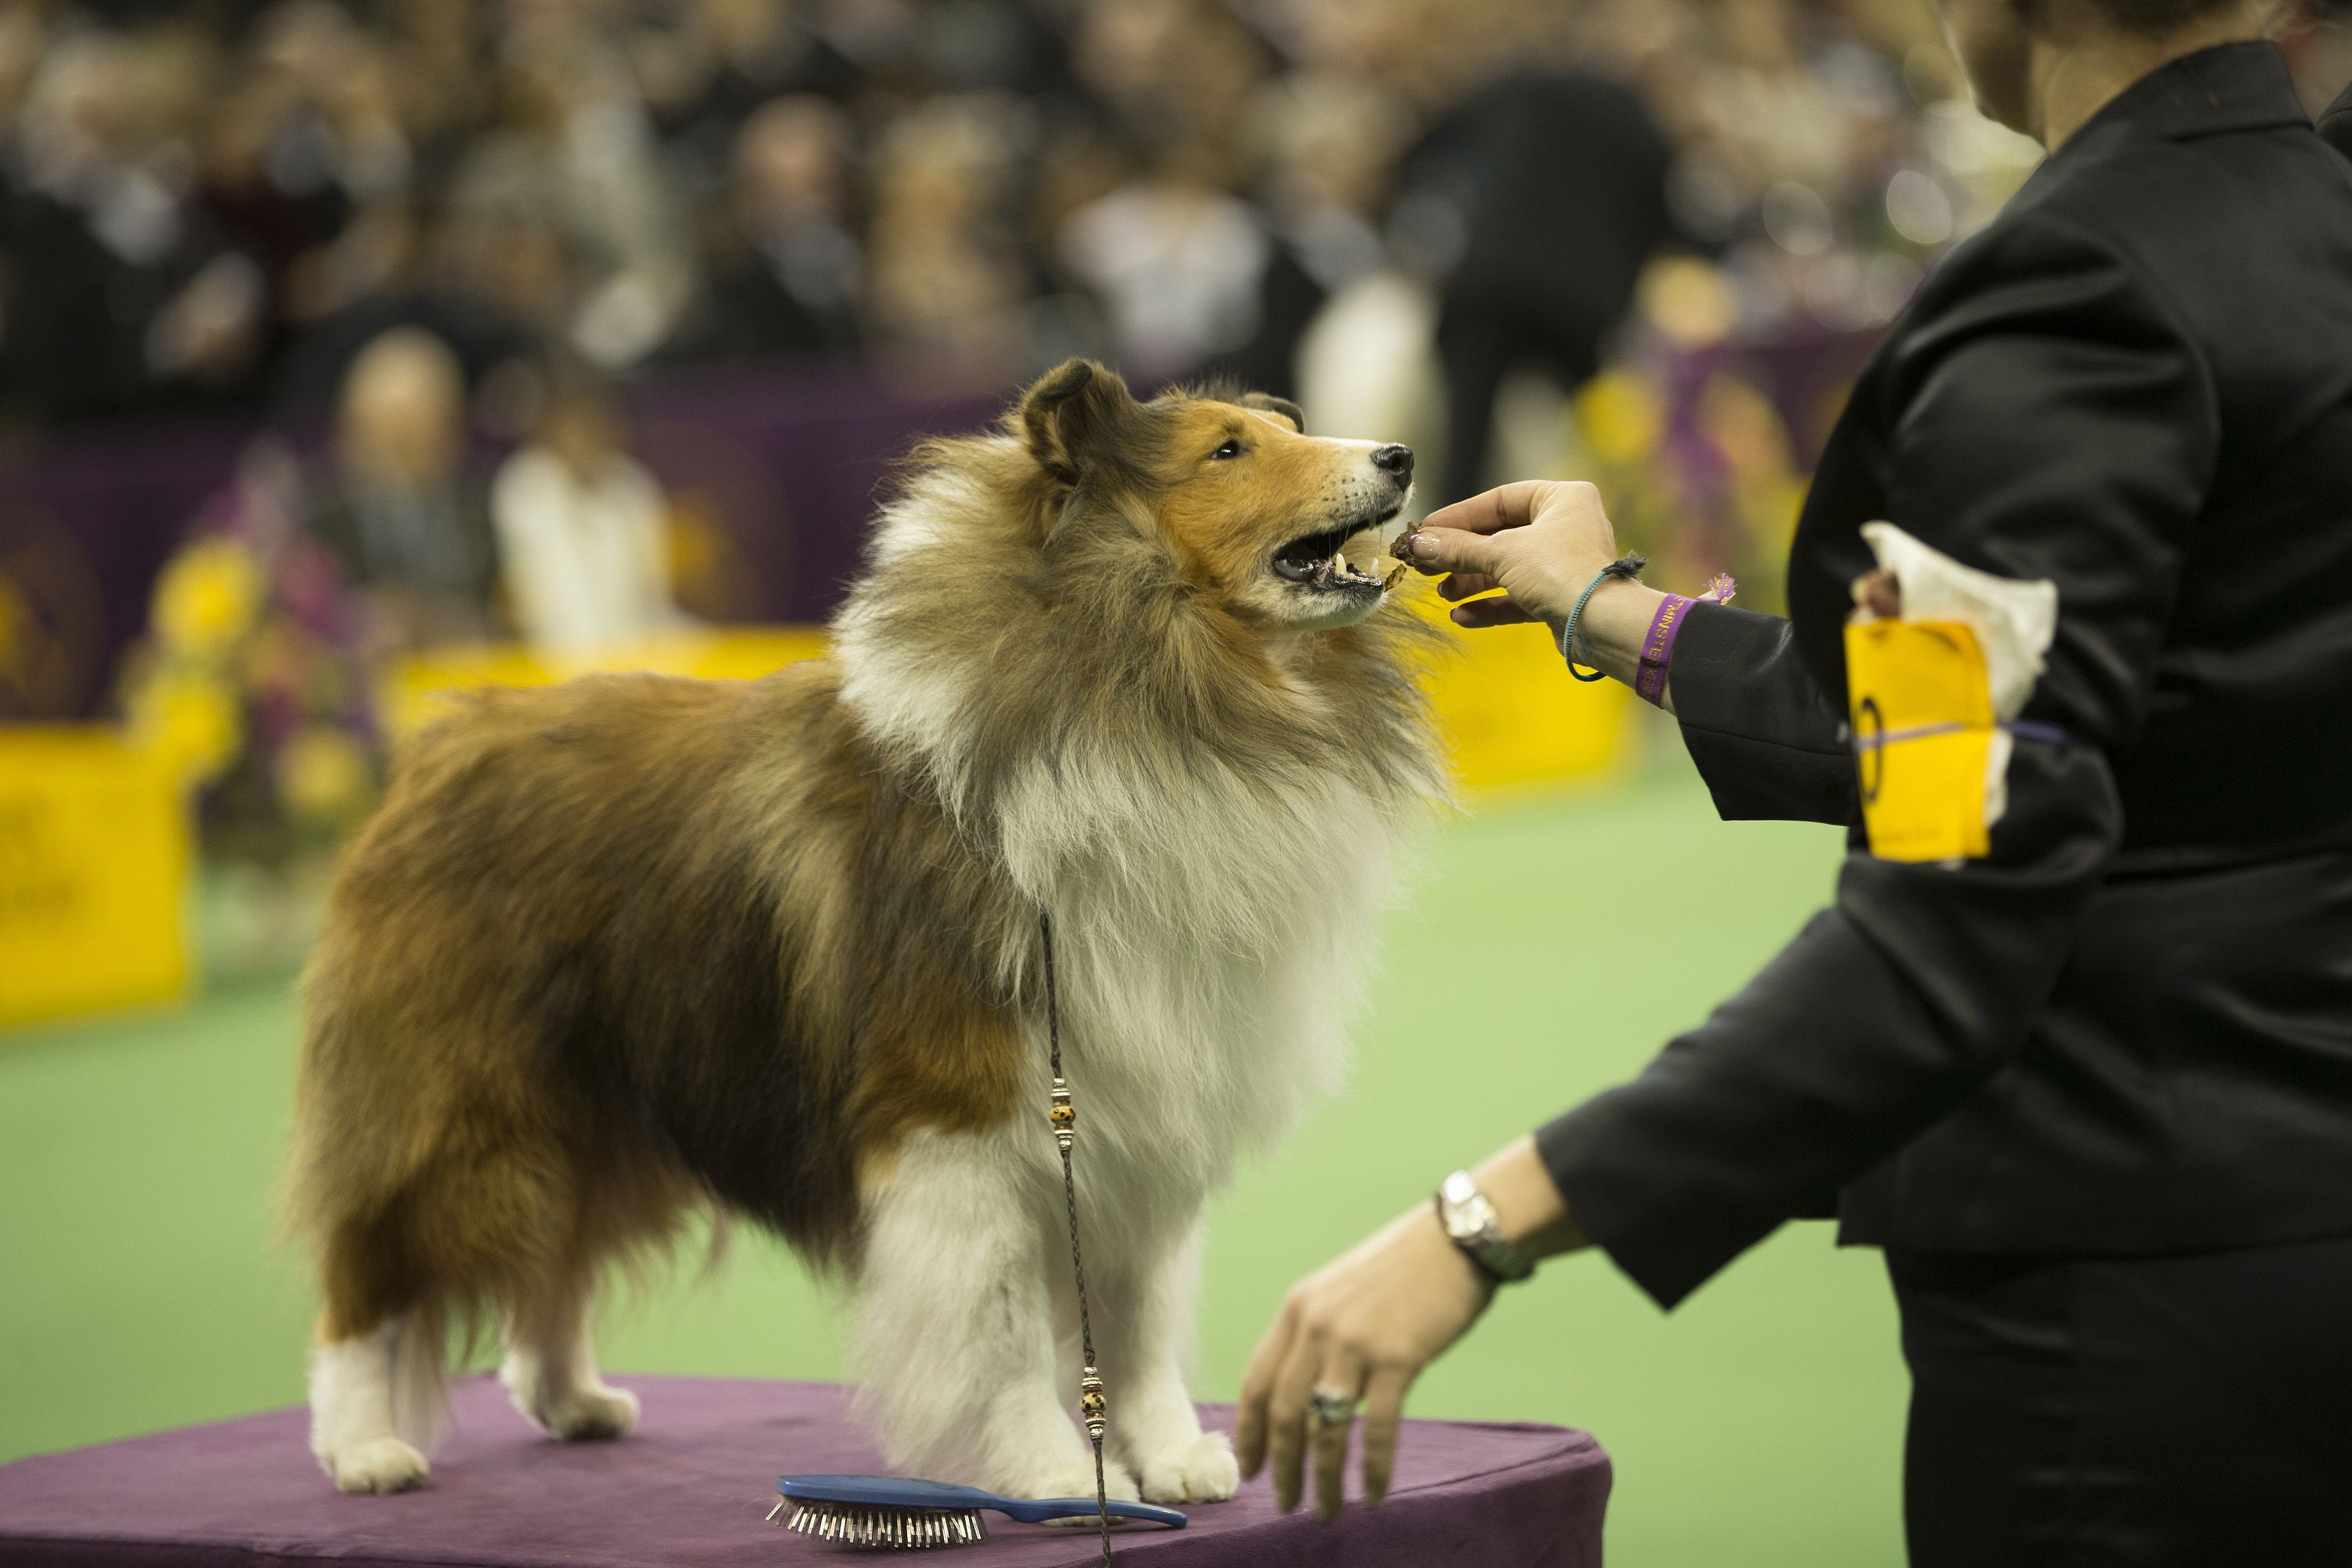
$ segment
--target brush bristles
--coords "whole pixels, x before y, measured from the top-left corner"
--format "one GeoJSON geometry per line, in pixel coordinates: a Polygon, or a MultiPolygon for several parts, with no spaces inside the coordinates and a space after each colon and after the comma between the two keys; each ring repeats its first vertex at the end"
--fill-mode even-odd
{"type": "Polygon", "coordinates": [[[856,1547],[892,1550],[921,1550],[976,1543],[988,1539],[984,1524],[978,1510],[909,1509],[817,1500],[787,1500],[790,1512],[784,1522],[787,1529],[823,1540],[856,1547]]]}

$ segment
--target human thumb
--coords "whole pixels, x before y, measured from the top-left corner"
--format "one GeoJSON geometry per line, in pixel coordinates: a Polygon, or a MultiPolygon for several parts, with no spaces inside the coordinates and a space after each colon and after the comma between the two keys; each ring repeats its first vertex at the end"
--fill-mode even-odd
{"type": "Polygon", "coordinates": [[[1424,575],[1434,576],[1467,573],[1498,575],[1504,552],[1496,538],[1474,531],[1423,526],[1402,536],[1392,547],[1392,553],[1424,575]]]}

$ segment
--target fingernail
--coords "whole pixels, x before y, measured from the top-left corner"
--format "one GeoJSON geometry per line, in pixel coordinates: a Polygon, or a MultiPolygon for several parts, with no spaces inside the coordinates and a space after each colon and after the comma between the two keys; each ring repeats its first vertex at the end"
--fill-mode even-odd
{"type": "Polygon", "coordinates": [[[1390,549],[1391,555],[1400,560],[1412,560],[1418,555],[1424,542],[1419,531],[1409,531],[1398,537],[1390,549]]]}

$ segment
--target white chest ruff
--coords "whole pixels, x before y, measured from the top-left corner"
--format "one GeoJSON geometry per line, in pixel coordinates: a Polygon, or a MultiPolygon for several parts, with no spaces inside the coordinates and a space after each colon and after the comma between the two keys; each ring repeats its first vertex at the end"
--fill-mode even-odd
{"type": "MultiPolygon", "coordinates": [[[[1376,919],[1391,890],[1400,846],[1415,838],[1444,786],[1433,759],[1419,786],[1377,787],[1347,763],[1310,775],[1240,768],[1183,737],[1138,732],[1121,742],[1045,744],[1008,779],[975,782],[976,714],[985,699],[970,666],[886,635],[867,609],[855,605],[835,626],[845,702],[898,763],[926,773],[964,826],[983,841],[1021,898],[1050,912],[1055,925],[1066,1060],[1080,1118],[1080,1181],[1117,1181],[1132,1200],[1147,1191],[1190,1206],[1223,1181],[1241,1150],[1265,1147],[1291,1125],[1312,1095],[1336,1087],[1344,1061],[1344,1025],[1361,991],[1376,919]]],[[[924,546],[926,510],[909,506],[887,520],[884,556],[924,546]]],[[[1051,1161],[1054,1146],[1024,1120],[1008,1143],[1021,1160],[1051,1161]]],[[[1047,1090],[1042,1018],[1034,1048],[1039,1131],[1047,1090]]],[[[1003,954],[1005,984],[1016,983],[1027,952],[1003,954]]]]}
{"type": "Polygon", "coordinates": [[[1286,1131],[1312,1095],[1336,1087],[1344,1059],[1344,1024],[1360,992],[1375,920],[1391,883],[1394,816],[1352,784],[1318,783],[1287,794],[1244,783],[1223,769],[1150,779],[1108,765],[1032,774],[1005,798],[1001,843],[1013,879],[1055,915],[1066,1067],[1081,1109],[1084,1145],[1098,1176],[1139,1179],[1194,1202],[1226,1177],[1239,1151],[1264,1147],[1286,1131]]]}

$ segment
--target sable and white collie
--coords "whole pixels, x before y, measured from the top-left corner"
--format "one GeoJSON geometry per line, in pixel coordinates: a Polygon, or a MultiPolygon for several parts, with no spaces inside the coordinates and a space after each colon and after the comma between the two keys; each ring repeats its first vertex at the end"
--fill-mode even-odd
{"type": "Polygon", "coordinates": [[[1286,403],[1179,393],[1139,403],[1115,374],[1073,360],[1031,386],[1000,433],[925,446],[880,517],[864,574],[834,626],[834,656],[744,684],[625,675],[477,695],[405,749],[386,802],[347,856],[312,962],[288,1186],[289,1220],[315,1254],[324,1301],[309,1372],[314,1453],[341,1490],[387,1493],[420,1485],[446,1388],[448,1325],[495,1312],[514,1404],[556,1438],[617,1437],[633,1426],[636,1399],[599,1381],[588,1324],[605,1266],[659,1247],[697,1210],[764,1225],[847,1284],[859,1407],[894,1468],[1022,1496],[1091,1495],[1092,1460],[1076,1425],[1076,1305],[1050,1100],[1039,913],[1052,915],[1094,1329],[1110,1409],[1111,1492],[1172,1503],[1228,1498],[1238,1479],[1226,1437],[1202,1432],[1182,1381],[1205,1196],[1330,1081],[1393,855],[1447,787],[1416,678],[1418,618],[1389,598],[1381,547],[1410,491],[1406,447],[1309,437],[1286,403]]]}

